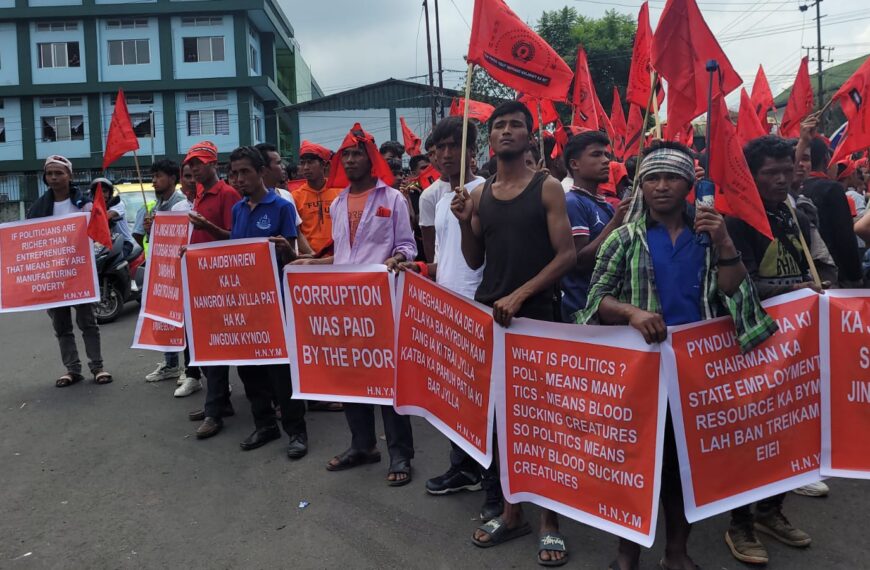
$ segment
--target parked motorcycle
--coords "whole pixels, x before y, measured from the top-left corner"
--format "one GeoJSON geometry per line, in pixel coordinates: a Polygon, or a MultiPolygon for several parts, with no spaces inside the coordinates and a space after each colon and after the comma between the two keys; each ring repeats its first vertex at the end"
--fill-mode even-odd
{"type": "Polygon", "coordinates": [[[112,232],[112,248],[106,248],[103,244],[95,243],[95,255],[97,272],[100,289],[100,301],[96,303],[94,308],[96,320],[100,325],[116,321],[120,316],[126,303],[135,300],[141,303],[141,294],[144,277],[144,266],[145,258],[143,249],[137,244],[128,255],[124,256],[124,238],[120,233],[112,232]]]}

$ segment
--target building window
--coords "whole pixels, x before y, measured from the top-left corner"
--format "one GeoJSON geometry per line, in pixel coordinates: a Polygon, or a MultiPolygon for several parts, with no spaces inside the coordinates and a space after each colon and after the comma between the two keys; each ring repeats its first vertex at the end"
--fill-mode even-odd
{"type": "Polygon", "coordinates": [[[108,55],[109,65],[129,65],[146,64],[150,63],[150,55],[149,40],[145,39],[137,39],[133,40],[108,40],[108,55]]]}
{"type": "Polygon", "coordinates": [[[53,98],[41,98],[40,102],[41,108],[75,107],[82,105],[82,97],[55,97],[53,98]]]}
{"type": "MultiPolygon", "coordinates": [[[[152,105],[154,102],[154,97],[152,93],[132,93],[128,94],[125,94],[125,99],[128,105],[152,105]]],[[[117,95],[113,94],[111,97],[111,103],[113,107],[116,102],[117,95]]]]}
{"type": "Polygon", "coordinates": [[[201,111],[188,111],[187,115],[188,119],[188,136],[194,136],[217,135],[230,135],[229,122],[229,112],[226,110],[203,110],[201,111]]]}
{"type": "Polygon", "coordinates": [[[254,117],[253,121],[254,139],[256,141],[263,141],[264,139],[262,131],[262,122],[259,117],[254,117]]]}
{"type": "Polygon", "coordinates": [[[205,92],[190,92],[185,94],[185,100],[190,103],[197,102],[228,101],[228,93],[225,91],[207,91],[205,92]]]}
{"type": "Polygon", "coordinates": [[[84,124],[82,115],[75,115],[71,116],[60,116],[42,117],[42,138],[43,142],[56,142],[78,140],[84,140],[84,124]]]}
{"type": "Polygon", "coordinates": [[[183,38],[183,50],[185,62],[203,62],[224,61],[224,38],[221,36],[208,36],[206,37],[201,37],[183,38]]]}
{"type": "Polygon", "coordinates": [[[38,23],[36,27],[37,31],[42,32],[72,31],[76,31],[78,28],[77,22],[73,21],[69,22],[46,22],[38,23]]]}
{"type": "Polygon", "coordinates": [[[80,67],[79,42],[53,42],[51,43],[38,43],[37,45],[39,56],[39,68],[57,68],[80,67]]]}
{"type": "Polygon", "coordinates": [[[5,120],[4,118],[0,118],[0,143],[5,143],[6,141],[5,124],[5,120]]]}
{"type": "Polygon", "coordinates": [[[106,24],[106,28],[110,30],[123,29],[148,28],[148,20],[143,18],[131,18],[127,19],[115,19],[107,20],[106,24]]]}
{"type": "Polygon", "coordinates": [[[138,138],[150,138],[152,134],[151,119],[151,113],[131,113],[130,117],[134,132],[138,138]]]}
{"type": "Polygon", "coordinates": [[[250,65],[250,69],[255,73],[259,73],[259,60],[258,51],[255,46],[251,45],[249,47],[250,65]]]}
{"type": "Polygon", "coordinates": [[[220,26],[223,24],[223,18],[219,16],[210,16],[208,17],[183,17],[181,20],[182,27],[197,27],[220,26]]]}

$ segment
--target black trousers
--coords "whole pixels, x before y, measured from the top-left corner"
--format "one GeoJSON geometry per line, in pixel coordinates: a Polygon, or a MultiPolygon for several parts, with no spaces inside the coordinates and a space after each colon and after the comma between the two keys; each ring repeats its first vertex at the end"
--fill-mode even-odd
{"type": "Polygon", "coordinates": [[[192,367],[189,365],[190,361],[189,343],[187,343],[183,353],[184,359],[185,371],[185,375],[190,378],[200,380],[202,375],[200,367],[194,366],[192,367]]]}
{"type": "Polygon", "coordinates": [[[224,410],[230,405],[229,378],[229,366],[208,366],[201,368],[206,378],[206,397],[204,407],[205,417],[221,418],[224,410]]]}
{"type": "MultiPolygon", "coordinates": [[[[762,516],[768,515],[781,510],[786,494],[784,493],[767,498],[756,503],[756,514],[762,516]]],[[[731,526],[734,527],[749,525],[750,527],[754,521],[754,516],[751,509],[751,504],[731,510],[731,526]]]]}
{"type": "Polygon", "coordinates": [[[238,374],[244,384],[246,396],[249,401],[256,428],[260,429],[278,426],[273,402],[281,408],[281,423],[285,432],[290,436],[306,432],[305,413],[306,409],[304,400],[291,400],[292,393],[290,368],[289,364],[274,364],[270,365],[254,365],[237,367],[238,374]]]}
{"type": "MultiPolygon", "coordinates": [[[[378,406],[381,410],[389,454],[392,461],[405,459],[409,460],[414,457],[413,438],[410,417],[399,415],[392,406],[378,406]]],[[[345,404],[344,409],[346,417],[352,436],[351,448],[360,451],[368,451],[376,447],[377,442],[375,430],[374,405],[370,404],[345,404]]]]}

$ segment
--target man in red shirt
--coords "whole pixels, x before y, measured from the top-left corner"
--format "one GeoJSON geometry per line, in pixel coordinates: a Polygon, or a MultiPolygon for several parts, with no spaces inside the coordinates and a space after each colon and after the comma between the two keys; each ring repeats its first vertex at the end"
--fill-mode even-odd
{"type": "MultiPolygon", "coordinates": [[[[189,243],[194,244],[229,239],[232,226],[232,207],[241,200],[240,194],[232,187],[218,178],[216,170],[218,155],[217,147],[211,141],[204,141],[191,146],[183,162],[183,166],[189,165],[197,184],[200,188],[189,215],[193,229],[189,243]]],[[[206,399],[203,409],[194,411],[189,414],[190,421],[202,421],[196,432],[197,439],[204,439],[216,435],[223,427],[222,417],[234,415],[234,411],[230,399],[228,366],[203,367],[203,372],[206,378],[206,399]]]]}

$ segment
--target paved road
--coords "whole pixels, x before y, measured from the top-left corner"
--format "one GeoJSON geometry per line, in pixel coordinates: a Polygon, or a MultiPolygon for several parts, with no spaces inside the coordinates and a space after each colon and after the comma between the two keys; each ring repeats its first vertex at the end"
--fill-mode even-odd
{"type": "MultiPolygon", "coordinates": [[[[531,535],[493,549],[477,549],[469,541],[482,493],[436,498],[425,495],[422,480],[445,469],[448,450],[447,441],[424,422],[415,419],[416,479],[407,487],[395,489],[385,485],[386,463],[341,473],[326,473],[324,463],[350,441],[342,414],[316,413],[308,415],[311,451],[305,459],[291,463],[277,442],[251,452],[240,452],[238,444],[253,427],[239,379],[233,378],[237,414],[216,438],[197,442],[185,413],[201,404],[202,392],[186,399],[173,399],[174,383],[147,384],[142,380],[160,358],[157,353],[129,350],[137,307],[130,305],[120,321],[102,328],[104,357],[117,380],[106,387],[87,382],[57,390],[52,380],[63,371],[48,317],[42,312],[0,316],[0,484],[0,568],[496,568],[535,568],[535,540],[531,535]]],[[[806,552],[769,543],[773,569],[868,568],[867,526],[870,498],[867,482],[834,479],[829,499],[812,499],[791,495],[786,512],[815,538],[806,552]]],[[[568,568],[604,569],[614,556],[616,541],[612,536],[567,520],[563,524],[572,554],[568,568]]],[[[732,559],[722,539],[728,519],[722,515],[696,525],[690,546],[699,564],[707,570],[744,567],[732,559]]],[[[657,568],[662,539],[661,533],[655,547],[642,557],[642,568],[657,568]]]]}

